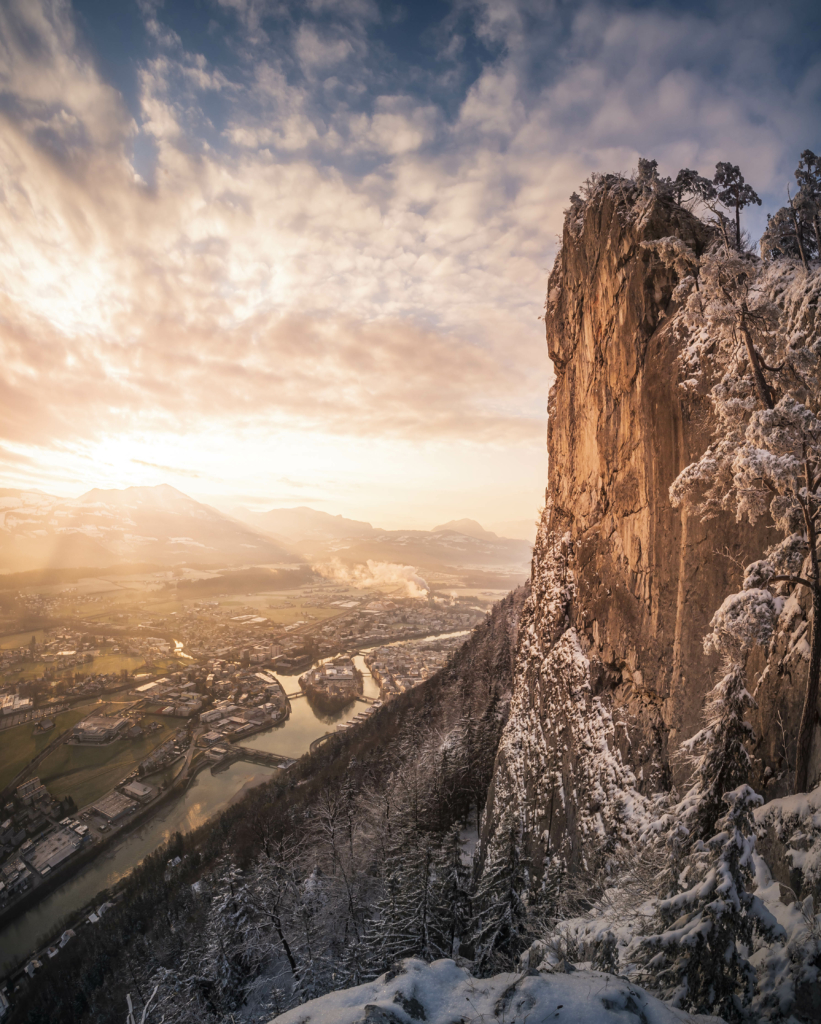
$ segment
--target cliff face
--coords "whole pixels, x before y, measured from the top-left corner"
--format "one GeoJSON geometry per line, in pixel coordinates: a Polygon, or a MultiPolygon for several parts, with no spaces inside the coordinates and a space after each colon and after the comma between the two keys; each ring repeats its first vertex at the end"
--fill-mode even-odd
{"type": "Polygon", "coordinates": [[[678,308],[675,275],[660,265],[641,243],[675,235],[700,254],[711,241],[710,228],[686,211],[607,178],[584,203],[576,199],[566,217],[561,251],[549,279],[546,312],[547,342],[557,376],[548,404],[549,483],[546,506],[533,559],[532,591],[520,632],[519,671],[509,722],[499,752],[486,823],[486,841],[502,817],[517,809],[533,859],[560,851],[572,862],[583,862],[593,840],[624,838],[645,816],[648,795],[683,779],[672,751],[699,728],[704,695],[715,683],[716,660],[704,654],[702,643],[711,616],[727,594],[741,587],[741,567],[759,556],[767,543],[767,525],[754,529],[728,516],[706,523],[671,506],[667,490],[680,471],[705,451],[715,430],[707,397],[682,388],[678,357],[687,340],[671,320],[678,308]]]}

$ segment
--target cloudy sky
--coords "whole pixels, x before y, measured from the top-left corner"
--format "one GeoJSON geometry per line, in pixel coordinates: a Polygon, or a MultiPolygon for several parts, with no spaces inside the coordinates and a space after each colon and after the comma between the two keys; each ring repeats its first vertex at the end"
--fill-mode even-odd
{"type": "Polygon", "coordinates": [[[551,377],[539,315],[568,196],[591,170],[631,171],[640,155],[656,157],[664,174],[686,165],[708,173],[718,159],[736,162],[765,200],[748,225],[759,230],[766,210],[780,206],[800,150],[821,148],[821,6],[814,2],[588,2],[584,0],[79,0],[1,0],[0,28],[0,484],[72,496],[92,487],[167,482],[214,503],[263,507],[303,504],[389,526],[423,526],[466,514],[488,523],[534,518],[546,484],[545,403],[551,377]]]}

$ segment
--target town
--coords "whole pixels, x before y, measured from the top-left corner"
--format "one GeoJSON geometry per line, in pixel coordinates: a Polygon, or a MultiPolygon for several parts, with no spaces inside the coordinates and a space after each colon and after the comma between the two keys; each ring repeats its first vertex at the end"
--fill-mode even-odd
{"type": "MultiPolygon", "coordinates": [[[[295,677],[302,672],[303,690],[322,711],[332,712],[358,698],[370,706],[337,728],[352,728],[374,709],[374,698],[362,698],[362,675],[351,659],[361,652],[384,701],[431,676],[484,616],[483,602],[442,596],[411,598],[389,591],[364,591],[319,578],[297,591],[208,597],[169,602],[147,601],[136,607],[94,599],[94,619],[73,616],[57,623],[47,620],[19,643],[0,650],[0,815],[0,919],[5,920],[53,889],[114,840],[186,788],[205,767],[217,771],[239,758],[288,769],[290,759],[241,746],[248,737],[287,721],[299,691],[295,677]]],[[[39,606],[29,598],[24,607],[39,606]]],[[[61,603],[52,598],[50,611],[61,603]]]]}

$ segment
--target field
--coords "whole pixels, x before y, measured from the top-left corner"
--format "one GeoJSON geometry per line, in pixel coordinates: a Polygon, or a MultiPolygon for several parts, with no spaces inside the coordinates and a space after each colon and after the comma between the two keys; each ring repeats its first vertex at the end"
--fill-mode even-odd
{"type": "Polygon", "coordinates": [[[42,644],[44,640],[45,634],[43,630],[31,630],[33,631],[8,634],[0,637],[0,650],[6,650],[28,645],[33,634],[38,644],[42,644]]]}
{"type": "Polygon", "coordinates": [[[288,596],[286,600],[279,594],[264,593],[244,597],[240,600],[222,600],[220,604],[221,610],[230,615],[242,613],[251,607],[258,615],[266,617],[270,622],[280,625],[289,625],[296,622],[321,621],[335,617],[347,610],[329,606],[317,606],[313,604],[305,604],[298,595],[288,596]]]}
{"type": "Polygon", "coordinates": [[[149,716],[142,720],[144,727],[156,720],[163,727],[136,740],[125,740],[99,747],[89,746],[63,745],[46,758],[39,768],[41,782],[48,787],[53,796],[60,798],[70,794],[80,808],[98,799],[115,786],[147,756],[150,751],[170,737],[180,726],[180,720],[149,716]]]}
{"type": "Polygon", "coordinates": [[[0,788],[4,788],[26,764],[35,757],[58,736],[69,729],[89,713],[89,705],[84,702],[82,706],[75,706],[55,717],[55,728],[45,733],[34,735],[34,723],[29,722],[4,731],[0,735],[0,788]]]}
{"type": "Polygon", "coordinates": [[[117,653],[115,654],[102,654],[98,657],[93,658],[92,661],[68,670],[72,672],[77,671],[84,675],[108,674],[121,671],[126,668],[130,673],[144,664],[144,659],[140,656],[130,656],[117,653]]]}
{"type": "MultiPolygon", "coordinates": [[[[130,656],[118,654],[103,654],[89,662],[71,666],[61,669],[55,669],[54,679],[58,679],[78,673],[84,676],[88,676],[104,673],[108,674],[126,669],[130,672],[144,665],[144,659],[140,656],[130,656]]],[[[19,666],[15,666],[0,676],[0,684],[6,684],[33,678],[39,678],[50,667],[41,662],[27,662],[19,666]]]]}

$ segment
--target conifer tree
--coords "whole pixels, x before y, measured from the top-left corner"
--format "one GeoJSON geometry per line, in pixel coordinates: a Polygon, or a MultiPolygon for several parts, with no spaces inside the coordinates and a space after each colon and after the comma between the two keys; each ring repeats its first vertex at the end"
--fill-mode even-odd
{"type": "Polygon", "coordinates": [[[467,930],[470,920],[470,870],[463,860],[463,856],[460,826],[456,822],[442,837],[435,847],[433,866],[433,881],[431,889],[431,913],[430,946],[433,956],[451,958],[458,954],[461,941],[467,930]]]}
{"type": "Polygon", "coordinates": [[[528,946],[528,898],[530,887],[530,874],[521,850],[521,833],[513,819],[512,812],[506,809],[502,814],[474,895],[474,917],[472,923],[472,940],[476,973],[480,976],[487,976],[498,970],[512,969],[518,956],[528,946]]]}
{"type": "Polygon", "coordinates": [[[734,210],[736,239],[736,249],[740,252],[742,248],[740,217],[741,210],[752,204],[761,205],[761,200],[755,191],[746,182],[738,166],[727,162],[718,162],[716,168],[713,183],[715,187],[717,200],[729,210],[734,210]]]}
{"type": "Polygon", "coordinates": [[[796,204],[801,213],[804,220],[811,228],[815,242],[815,253],[821,259],[821,158],[808,149],[802,152],[795,175],[799,187],[799,191],[796,197],[796,204]]]}
{"type": "Polygon", "coordinates": [[[712,182],[701,176],[697,171],[686,168],[679,170],[673,182],[672,188],[677,203],[680,207],[687,197],[705,202],[716,198],[716,189],[712,182]]]}
{"type": "Polygon", "coordinates": [[[744,1008],[751,1001],[755,984],[755,971],[749,959],[754,935],[763,935],[772,940],[785,938],[783,931],[758,897],[752,894],[755,829],[752,812],[764,800],[748,786],[743,785],[723,796],[727,811],[717,824],[720,830],[706,844],[698,843],[691,855],[691,876],[697,879],[690,888],[660,902],[653,933],[642,939],[639,956],[649,986],[660,989],[664,998],[693,1013],[715,1014],[730,1022],[745,1020],[744,1008]]]}

